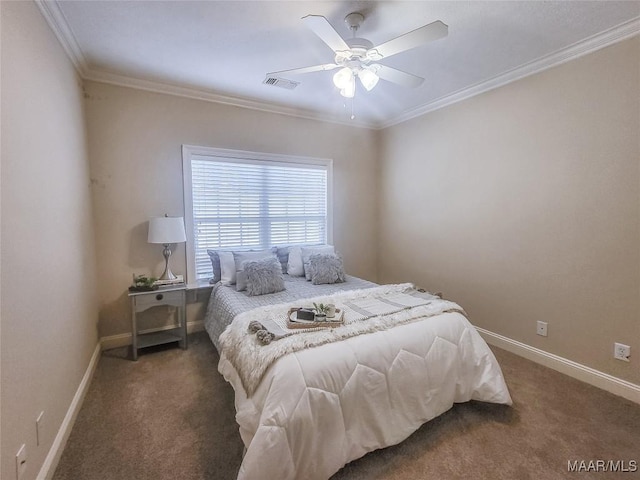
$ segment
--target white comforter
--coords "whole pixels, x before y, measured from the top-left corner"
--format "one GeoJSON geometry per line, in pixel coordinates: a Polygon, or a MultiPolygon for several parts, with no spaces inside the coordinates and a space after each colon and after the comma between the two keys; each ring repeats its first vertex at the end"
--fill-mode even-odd
{"type": "Polygon", "coordinates": [[[511,405],[511,399],[498,364],[489,348],[466,318],[461,313],[444,313],[383,330],[357,336],[283,355],[268,368],[256,390],[248,397],[239,375],[222,351],[218,369],[233,386],[240,434],[247,449],[238,476],[239,480],[327,479],[347,463],[373,450],[396,444],[405,439],[424,423],[450,409],[454,403],[476,400],[511,405]]]}

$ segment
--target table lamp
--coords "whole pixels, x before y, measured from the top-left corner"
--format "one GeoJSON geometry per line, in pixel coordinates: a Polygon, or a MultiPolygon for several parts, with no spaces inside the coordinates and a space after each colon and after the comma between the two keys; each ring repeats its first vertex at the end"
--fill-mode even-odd
{"type": "Polygon", "coordinates": [[[163,217],[154,217],[149,220],[148,243],[163,244],[164,246],[163,254],[165,259],[165,268],[160,280],[173,280],[177,278],[171,271],[169,267],[169,258],[171,254],[170,244],[186,242],[186,236],[183,217],[170,217],[166,215],[163,217]]]}

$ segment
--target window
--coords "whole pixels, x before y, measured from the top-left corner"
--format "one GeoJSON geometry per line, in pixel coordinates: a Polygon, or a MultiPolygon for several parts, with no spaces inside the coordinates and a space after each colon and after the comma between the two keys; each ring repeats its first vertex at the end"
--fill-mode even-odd
{"type": "Polygon", "coordinates": [[[332,160],[268,154],[189,146],[183,148],[183,164],[186,226],[187,230],[187,276],[189,282],[208,279],[213,275],[207,249],[248,250],[296,244],[313,244],[332,242],[331,221],[331,184],[332,160]]]}

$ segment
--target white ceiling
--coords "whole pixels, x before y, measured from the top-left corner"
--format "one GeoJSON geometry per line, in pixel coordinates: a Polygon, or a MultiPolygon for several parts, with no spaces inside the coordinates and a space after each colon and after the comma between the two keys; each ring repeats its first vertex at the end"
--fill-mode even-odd
{"type": "Polygon", "coordinates": [[[257,108],[348,123],[352,104],[339,95],[331,80],[333,72],[327,71],[284,77],[301,83],[295,90],[288,90],[263,84],[265,73],[324,63],[333,63],[334,54],[300,19],[307,14],[323,15],[345,39],[352,36],[343,19],[349,12],[358,11],[366,16],[358,35],[378,44],[438,19],[449,26],[449,36],[379,62],[424,77],[426,81],[416,89],[404,88],[381,80],[373,91],[367,93],[359,84],[353,106],[356,116],[353,124],[374,127],[385,126],[539,70],[640,32],[640,1],[274,1],[41,1],[39,5],[85,78],[179,93],[257,108]]]}

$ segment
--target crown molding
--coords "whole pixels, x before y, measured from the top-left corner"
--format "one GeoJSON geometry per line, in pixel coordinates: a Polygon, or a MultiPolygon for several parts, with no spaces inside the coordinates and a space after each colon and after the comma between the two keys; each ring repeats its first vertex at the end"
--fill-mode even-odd
{"type": "Polygon", "coordinates": [[[57,38],[67,55],[82,78],[84,78],[89,70],[88,64],[77,41],[70,28],[68,22],[57,1],[38,0],[34,0],[41,13],[57,38]]]}
{"type": "Polygon", "coordinates": [[[358,119],[350,120],[344,120],[331,115],[315,111],[299,109],[241,98],[222,95],[206,90],[138,78],[94,69],[90,67],[79,45],[57,0],[34,0],[44,18],[52,30],[82,79],[154,92],[245,108],[269,113],[273,113],[358,128],[377,129],[378,123],[365,122],[358,119]]]}
{"type": "Polygon", "coordinates": [[[90,69],[82,76],[86,80],[143,90],[151,92],[165,94],[250,109],[269,113],[273,113],[311,120],[332,123],[352,127],[372,129],[378,128],[377,124],[354,120],[342,120],[330,115],[310,110],[305,110],[236,97],[222,95],[202,89],[169,84],[153,80],[146,80],[118,74],[90,69]]]}
{"type": "Polygon", "coordinates": [[[490,79],[460,90],[418,107],[411,109],[379,126],[378,129],[383,129],[409,120],[462,101],[548,69],[578,58],[632,37],[640,33],[640,16],[553,53],[522,65],[490,79]]]}
{"type": "Polygon", "coordinates": [[[304,110],[252,100],[218,94],[207,90],[170,84],[102,71],[90,68],[70,28],[57,0],[34,0],[38,7],[82,78],[88,80],[160,93],[251,109],[259,111],[278,114],[354,127],[380,130],[412,119],[470,98],[570,61],[632,37],[640,33],[640,16],[553,53],[522,65],[504,73],[406,111],[399,115],[385,122],[365,122],[358,119],[352,120],[343,120],[329,114],[308,110],[304,110]]]}

